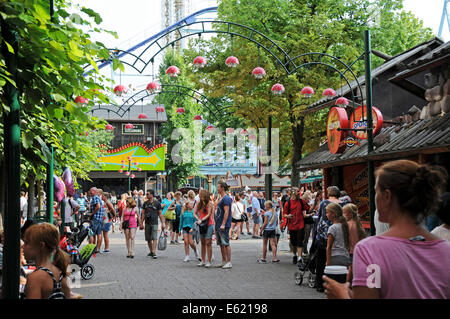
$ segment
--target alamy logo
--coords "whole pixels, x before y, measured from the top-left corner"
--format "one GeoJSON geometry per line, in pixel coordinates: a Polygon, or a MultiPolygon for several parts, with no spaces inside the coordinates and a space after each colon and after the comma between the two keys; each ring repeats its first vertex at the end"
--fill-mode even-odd
{"type": "Polygon", "coordinates": [[[81,288],[81,275],[79,266],[74,264],[70,264],[68,267],[67,272],[69,274],[67,282],[70,289],[79,288],[81,288]]]}
{"type": "Polygon", "coordinates": [[[370,275],[367,277],[366,284],[368,288],[381,288],[381,273],[380,266],[376,264],[371,264],[369,265],[368,265],[366,270],[370,275]]]}

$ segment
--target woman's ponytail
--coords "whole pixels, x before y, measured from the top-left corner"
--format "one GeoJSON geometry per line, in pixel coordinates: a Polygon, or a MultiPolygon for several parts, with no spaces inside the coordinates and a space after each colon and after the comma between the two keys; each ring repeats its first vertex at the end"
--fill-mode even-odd
{"type": "Polygon", "coordinates": [[[62,273],[64,277],[68,276],[67,270],[70,263],[69,258],[69,256],[65,253],[58,247],[57,246],[53,259],[53,263],[62,273]]]}

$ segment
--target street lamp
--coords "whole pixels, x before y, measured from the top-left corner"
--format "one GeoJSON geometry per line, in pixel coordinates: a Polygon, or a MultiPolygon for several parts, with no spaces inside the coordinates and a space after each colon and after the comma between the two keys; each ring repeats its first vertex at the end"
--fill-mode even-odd
{"type": "MultiPolygon", "coordinates": [[[[133,163],[133,157],[130,156],[127,158],[128,162],[128,170],[124,171],[125,165],[126,160],[122,160],[122,164],[123,164],[121,168],[118,172],[120,173],[124,173],[127,177],[128,175],[128,188],[130,192],[131,190],[131,179],[135,177],[136,176],[132,173],[133,171],[131,166],[132,162],[135,167],[136,167],[140,164],[137,162],[135,162],[133,163]]],[[[140,171],[142,170],[139,166],[136,170],[136,171],[140,171]]]]}

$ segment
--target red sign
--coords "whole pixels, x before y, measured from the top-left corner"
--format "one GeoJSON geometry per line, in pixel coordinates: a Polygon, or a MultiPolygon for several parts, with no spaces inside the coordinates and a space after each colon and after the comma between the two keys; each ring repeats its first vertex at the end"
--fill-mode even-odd
{"type": "Polygon", "coordinates": [[[339,129],[347,129],[349,124],[347,113],[345,108],[337,107],[332,107],[328,115],[327,126],[327,140],[329,149],[332,154],[341,153],[345,150],[345,144],[342,145],[341,143],[347,135],[347,131],[342,131],[339,129]]]}
{"type": "MultiPolygon", "coordinates": [[[[367,109],[364,104],[364,107],[360,106],[355,109],[353,114],[350,117],[350,128],[355,129],[367,129],[367,109]],[[364,114],[362,113],[364,109],[364,114]],[[365,119],[363,122],[363,118],[365,119]]],[[[381,113],[378,108],[372,106],[373,126],[373,135],[378,134],[382,127],[383,121],[383,117],[381,113]]],[[[367,131],[351,131],[358,139],[367,139],[367,131]]]]}

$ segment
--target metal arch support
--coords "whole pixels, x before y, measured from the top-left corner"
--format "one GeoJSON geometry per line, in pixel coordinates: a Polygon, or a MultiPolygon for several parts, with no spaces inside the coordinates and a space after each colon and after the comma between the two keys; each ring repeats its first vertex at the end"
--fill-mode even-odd
{"type": "MultiPolygon", "coordinates": [[[[293,74],[299,69],[310,64],[318,64],[325,65],[333,69],[338,72],[341,76],[346,81],[352,95],[352,99],[354,102],[355,98],[353,91],[349,82],[345,74],[348,70],[355,80],[360,94],[361,100],[363,96],[363,92],[361,86],[357,77],[349,66],[340,59],[334,56],[325,53],[317,52],[310,52],[308,53],[303,53],[291,59],[294,64],[296,68],[288,74],[293,74]],[[298,59],[307,56],[319,56],[320,58],[324,57],[328,57],[337,62],[345,68],[345,72],[342,72],[338,69],[330,64],[322,62],[323,61],[317,62],[313,62],[305,63],[298,66],[293,62],[298,59]]],[[[364,57],[364,53],[354,61],[352,65],[357,61],[364,57]]]]}
{"type": "MultiPolygon", "coordinates": [[[[98,110],[107,110],[112,112],[118,115],[119,117],[123,117],[129,110],[133,106],[138,102],[157,94],[165,94],[172,93],[186,95],[196,100],[206,107],[211,115],[217,120],[219,120],[216,114],[221,114],[225,111],[220,109],[214,104],[210,102],[208,98],[199,92],[190,88],[179,85],[175,85],[167,84],[165,85],[161,85],[161,90],[156,92],[150,92],[144,89],[136,93],[132,96],[127,99],[118,109],[107,108],[99,106],[95,108],[91,109],[91,112],[98,110]],[[127,104],[131,102],[131,104],[127,104]]],[[[224,108],[227,109],[232,106],[228,106],[224,108]]]]}

